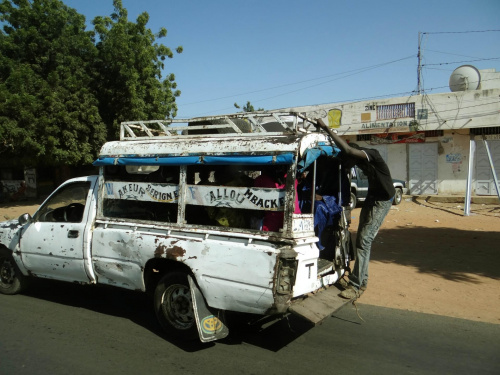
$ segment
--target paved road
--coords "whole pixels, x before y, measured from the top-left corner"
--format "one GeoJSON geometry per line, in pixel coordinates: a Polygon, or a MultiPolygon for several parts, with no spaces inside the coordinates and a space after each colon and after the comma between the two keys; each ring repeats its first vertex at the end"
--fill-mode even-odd
{"type": "Polygon", "coordinates": [[[292,318],[268,326],[262,331],[240,330],[229,339],[207,345],[196,344],[184,345],[176,344],[163,337],[150,308],[145,307],[147,300],[143,295],[109,288],[86,287],[43,280],[26,295],[8,296],[0,295],[0,374],[211,374],[426,374],[500,374],[500,325],[488,324],[358,304],[360,319],[352,305],[348,305],[318,327],[310,328],[302,322],[292,318]]]}

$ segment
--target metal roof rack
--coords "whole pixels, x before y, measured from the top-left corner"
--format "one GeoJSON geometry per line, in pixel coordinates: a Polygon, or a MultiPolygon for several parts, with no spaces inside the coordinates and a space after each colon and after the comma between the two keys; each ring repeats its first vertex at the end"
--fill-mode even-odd
{"type": "Polygon", "coordinates": [[[222,134],[260,134],[265,133],[269,135],[280,135],[294,133],[298,131],[301,124],[303,124],[303,117],[296,113],[290,112],[253,112],[249,113],[243,113],[185,119],[172,119],[141,121],[130,121],[121,123],[120,132],[120,140],[141,140],[151,138],[155,138],[192,135],[220,136],[222,134]]]}

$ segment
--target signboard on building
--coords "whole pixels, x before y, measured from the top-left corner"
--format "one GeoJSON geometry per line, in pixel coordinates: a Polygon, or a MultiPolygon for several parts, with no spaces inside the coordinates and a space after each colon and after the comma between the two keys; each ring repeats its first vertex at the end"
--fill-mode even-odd
{"type": "Polygon", "coordinates": [[[379,134],[375,134],[371,136],[370,143],[374,145],[379,144],[387,144],[410,143],[425,143],[425,132],[415,132],[401,133],[397,133],[379,134]]]}

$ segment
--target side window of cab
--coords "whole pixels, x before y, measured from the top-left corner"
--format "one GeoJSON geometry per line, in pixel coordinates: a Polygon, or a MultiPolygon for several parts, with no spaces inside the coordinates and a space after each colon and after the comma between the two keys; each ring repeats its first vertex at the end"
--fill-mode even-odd
{"type": "Polygon", "coordinates": [[[65,186],[61,188],[47,201],[43,204],[34,216],[34,221],[45,222],[65,222],[78,223],[82,221],[87,197],[90,187],[90,182],[77,182],[65,186]]]}

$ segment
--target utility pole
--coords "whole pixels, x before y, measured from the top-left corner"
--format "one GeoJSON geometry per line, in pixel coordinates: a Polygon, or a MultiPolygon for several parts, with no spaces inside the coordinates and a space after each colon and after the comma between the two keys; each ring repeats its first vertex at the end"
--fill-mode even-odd
{"type": "Polygon", "coordinates": [[[420,95],[421,95],[421,32],[419,32],[418,35],[418,51],[417,56],[418,60],[417,75],[417,94],[420,95]]]}

